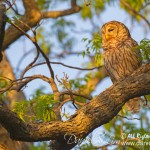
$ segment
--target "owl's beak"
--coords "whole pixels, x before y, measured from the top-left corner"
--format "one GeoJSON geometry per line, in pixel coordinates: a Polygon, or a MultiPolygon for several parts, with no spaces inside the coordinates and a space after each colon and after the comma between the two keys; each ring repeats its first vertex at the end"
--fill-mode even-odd
{"type": "Polygon", "coordinates": [[[105,36],[106,40],[109,40],[110,38],[110,37],[107,33],[105,36]]]}

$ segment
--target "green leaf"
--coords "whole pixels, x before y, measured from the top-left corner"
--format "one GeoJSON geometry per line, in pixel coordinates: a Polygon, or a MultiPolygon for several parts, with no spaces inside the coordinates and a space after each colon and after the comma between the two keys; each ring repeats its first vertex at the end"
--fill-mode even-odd
{"type": "Polygon", "coordinates": [[[21,119],[24,121],[25,121],[25,116],[27,112],[27,108],[29,104],[28,101],[24,100],[22,100],[20,101],[15,103],[13,110],[13,111],[17,113],[17,114],[20,118],[21,119]]]}
{"type": "Polygon", "coordinates": [[[87,6],[83,6],[81,11],[81,15],[83,19],[92,18],[92,15],[91,8],[87,6]]]}
{"type": "Polygon", "coordinates": [[[35,104],[32,109],[35,111],[36,116],[36,120],[40,120],[47,121],[55,120],[56,118],[56,116],[53,110],[52,110],[54,105],[60,101],[54,101],[54,99],[53,95],[41,95],[43,96],[39,96],[33,99],[32,101],[36,102],[35,103],[35,104]]]}
{"type": "Polygon", "coordinates": [[[85,55],[85,51],[82,52],[82,56],[84,59],[85,55]]]}
{"type": "Polygon", "coordinates": [[[150,58],[150,40],[148,39],[144,39],[140,41],[140,45],[138,47],[139,50],[141,50],[142,58],[144,60],[149,60],[150,58]]]}

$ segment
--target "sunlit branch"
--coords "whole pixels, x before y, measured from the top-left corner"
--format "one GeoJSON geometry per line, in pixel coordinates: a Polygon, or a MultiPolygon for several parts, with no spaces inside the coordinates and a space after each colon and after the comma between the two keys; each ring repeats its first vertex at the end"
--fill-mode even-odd
{"type": "Polygon", "coordinates": [[[42,13],[42,17],[43,19],[50,18],[56,18],[64,16],[69,15],[76,13],[78,13],[81,9],[81,7],[76,4],[76,0],[72,0],[71,4],[71,8],[69,9],[64,10],[60,11],[54,11],[44,12],[42,13]]]}
{"type": "MultiPolygon", "coordinates": [[[[15,140],[24,141],[39,141],[56,140],[60,141],[61,146],[65,147],[68,150],[77,145],[75,143],[68,145],[66,139],[65,141],[64,136],[69,133],[75,135],[77,139],[85,138],[92,130],[108,122],[114,118],[119,112],[122,108],[125,103],[130,99],[140,96],[150,94],[150,63],[145,65],[144,65],[137,70],[130,76],[127,77],[120,82],[112,85],[112,86],[101,93],[96,97],[79,109],[77,111],[69,120],[65,121],[56,121],[41,123],[26,123],[19,119],[17,115],[8,109],[1,106],[0,111],[0,122],[7,130],[10,134],[10,137],[15,140]]],[[[138,140],[137,138],[133,140],[138,140]]]]}

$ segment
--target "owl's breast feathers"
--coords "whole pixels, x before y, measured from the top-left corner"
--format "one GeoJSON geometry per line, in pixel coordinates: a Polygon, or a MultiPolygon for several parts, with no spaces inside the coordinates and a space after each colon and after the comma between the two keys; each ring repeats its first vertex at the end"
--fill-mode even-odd
{"type": "Polygon", "coordinates": [[[140,54],[138,50],[136,48],[137,44],[132,38],[128,38],[128,39],[121,41],[123,40],[114,40],[113,42],[109,41],[109,44],[104,45],[103,50],[104,48],[104,64],[109,76],[110,76],[111,80],[114,82],[121,80],[132,73],[135,70],[141,65],[140,54]]]}

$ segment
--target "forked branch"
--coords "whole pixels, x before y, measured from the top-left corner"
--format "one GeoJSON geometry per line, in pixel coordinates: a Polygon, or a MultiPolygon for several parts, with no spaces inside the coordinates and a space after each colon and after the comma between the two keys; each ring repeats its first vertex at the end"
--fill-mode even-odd
{"type": "Polygon", "coordinates": [[[140,96],[150,94],[150,62],[149,64],[144,65],[136,71],[130,76],[126,78],[120,82],[113,85],[100,94],[95,98],[85,105],[80,109],[72,116],[70,120],[64,122],[60,121],[56,121],[43,123],[26,123],[19,119],[17,115],[9,110],[1,106],[0,111],[0,122],[7,130],[10,134],[10,137],[15,140],[22,141],[38,141],[57,140],[60,145],[59,149],[69,150],[76,145],[75,141],[70,144],[67,144],[67,139],[72,135],[76,136],[76,140],[79,139],[85,138],[91,131],[97,127],[102,125],[108,122],[116,116],[123,106],[129,99],[140,96]]]}

